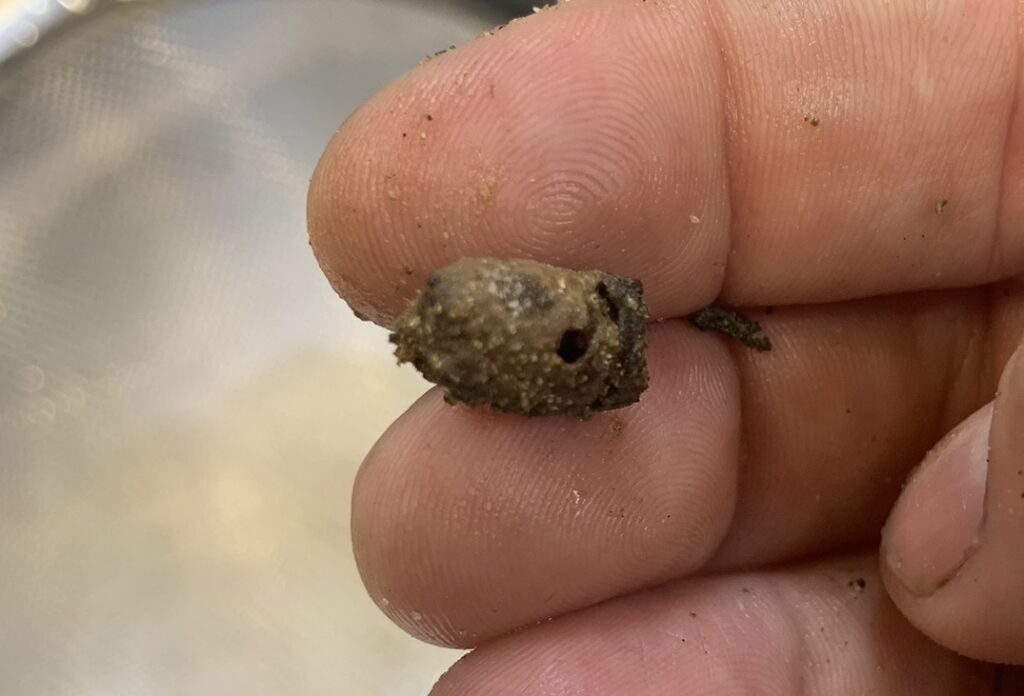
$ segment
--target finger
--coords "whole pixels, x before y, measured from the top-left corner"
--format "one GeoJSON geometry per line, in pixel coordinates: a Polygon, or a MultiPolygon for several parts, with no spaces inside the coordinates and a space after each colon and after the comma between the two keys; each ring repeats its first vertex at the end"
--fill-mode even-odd
{"type": "Polygon", "coordinates": [[[353,504],[353,545],[363,581],[384,612],[411,633],[436,644],[472,645],[526,623],[600,601],[615,594],[692,571],[713,553],[731,518],[735,494],[735,463],[739,433],[739,387],[735,369],[721,343],[677,322],[659,327],[650,337],[649,355],[652,384],[639,406],[599,416],[586,423],[570,418],[520,419],[447,406],[435,391],[427,395],[396,423],[369,454],[356,482],[353,504]]]}
{"type": "Polygon", "coordinates": [[[1016,347],[1024,322],[1024,282],[1008,282],[985,290],[899,298],[815,308],[781,310],[771,317],[783,342],[791,331],[792,343],[778,346],[771,360],[756,360],[740,351],[745,448],[736,519],[711,566],[722,569],[771,562],[875,540],[908,469],[918,463],[926,450],[948,429],[993,396],[1001,369],[1016,347]]]}
{"type": "Polygon", "coordinates": [[[903,612],[927,635],[958,652],[984,660],[1024,665],[1024,347],[1018,350],[1005,369],[995,401],[975,413],[943,440],[929,455],[900,498],[886,529],[884,553],[887,587],[903,612]]]}
{"type": "Polygon", "coordinates": [[[684,315],[719,296],[740,306],[819,302],[920,289],[963,286],[995,280],[1024,267],[1024,206],[1024,109],[1012,109],[1020,86],[1021,0],[924,2],[879,0],[770,3],[636,2],[596,0],[561,4],[428,63],[393,85],[351,117],[328,148],[310,187],[309,214],[312,243],[327,276],[357,311],[386,324],[405,306],[431,271],[462,256],[528,257],[574,267],[601,268],[644,279],[654,316],[684,315]]]}
{"type": "Polygon", "coordinates": [[[685,581],[626,598],[544,624],[486,646],[469,655],[446,674],[432,692],[432,696],[487,694],[495,696],[616,695],[762,694],[767,695],[809,694],[899,696],[982,696],[993,693],[992,673],[936,646],[912,629],[889,602],[870,563],[863,560],[834,562],[797,570],[685,581]]]}
{"type": "Polygon", "coordinates": [[[652,326],[650,353],[651,387],[637,406],[590,420],[512,418],[446,406],[436,391],[419,402],[386,433],[367,459],[355,488],[352,537],[360,569],[372,596],[394,620],[415,635],[437,643],[468,646],[529,623],[694,571],[714,552],[713,569],[776,562],[824,550],[875,541],[904,476],[942,432],[992,396],[1010,320],[1023,325],[1009,309],[996,311],[1000,324],[990,328],[988,307],[1003,307],[983,291],[952,291],[925,297],[891,298],[823,307],[781,309],[764,320],[777,349],[765,355],[742,349],[729,353],[721,340],[676,321],[652,326]]]}

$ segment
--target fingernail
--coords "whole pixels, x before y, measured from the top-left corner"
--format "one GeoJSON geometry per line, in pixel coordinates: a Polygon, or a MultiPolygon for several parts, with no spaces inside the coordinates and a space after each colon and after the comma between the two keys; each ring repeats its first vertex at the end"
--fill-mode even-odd
{"type": "Polygon", "coordinates": [[[966,419],[935,447],[911,476],[890,516],[883,534],[886,564],[911,594],[922,597],[931,595],[956,575],[975,550],[982,524],[988,467],[989,439],[993,408],[991,403],[966,419]]]}

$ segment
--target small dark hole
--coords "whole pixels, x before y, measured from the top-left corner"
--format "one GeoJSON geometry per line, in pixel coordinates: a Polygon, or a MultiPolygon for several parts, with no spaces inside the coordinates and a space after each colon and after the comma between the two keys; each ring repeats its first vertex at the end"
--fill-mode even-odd
{"type": "Polygon", "coordinates": [[[590,337],[587,332],[579,330],[572,329],[566,331],[562,336],[557,352],[560,358],[568,364],[572,364],[578,362],[586,353],[589,347],[590,337]]]}
{"type": "Polygon", "coordinates": [[[609,316],[612,322],[618,323],[619,315],[619,308],[611,296],[606,285],[603,283],[599,283],[597,287],[597,294],[603,299],[607,306],[609,316]]]}

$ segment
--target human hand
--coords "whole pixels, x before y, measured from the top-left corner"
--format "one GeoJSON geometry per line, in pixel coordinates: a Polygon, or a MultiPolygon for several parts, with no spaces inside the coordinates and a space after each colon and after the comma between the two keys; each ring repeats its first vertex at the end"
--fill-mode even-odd
{"type": "Polygon", "coordinates": [[[650,388],[639,405],[582,422],[566,418],[527,419],[446,406],[436,389],[421,399],[386,433],[365,462],[354,491],[353,538],[367,590],[387,615],[415,636],[438,644],[479,648],[441,679],[436,695],[673,694],[1024,694],[1019,672],[985,664],[1024,664],[1024,350],[1018,350],[1024,316],[1024,213],[1024,1],[718,1],[572,0],[424,64],[355,113],[330,145],[310,188],[312,246],[335,288],[359,313],[387,326],[432,271],[462,256],[528,257],[575,268],[598,268],[643,279],[652,316],[669,320],[650,326],[650,388]],[[755,308],[776,348],[761,355],[675,320],[715,301],[755,308]],[[906,474],[959,422],[961,432],[937,447],[896,504],[906,474]]]}

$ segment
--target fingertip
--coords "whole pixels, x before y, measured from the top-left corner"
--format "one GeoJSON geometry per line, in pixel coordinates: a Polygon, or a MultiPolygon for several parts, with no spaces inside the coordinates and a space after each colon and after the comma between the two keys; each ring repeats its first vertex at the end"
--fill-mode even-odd
{"type": "Polygon", "coordinates": [[[906,484],[884,528],[884,559],[894,578],[911,594],[921,597],[931,595],[952,579],[975,551],[982,525],[986,482],[989,466],[989,448],[992,408],[991,403],[976,412],[959,425],[930,452],[923,463],[906,484]]]}
{"type": "Polygon", "coordinates": [[[378,605],[404,629],[426,641],[464,648],[527,624],[691,571],[711,555],[728,527],[734,502],[739,425],[738,379],[728,353],[717,340],[678,321],[653,328],[650,351],[652,385],[637,406],[599,415],[587,422],[566,418],[528,419],[445,405],[437,392],[426,395],[388,431],[367,459],[357,481],[353,507],[353,544],[364,581],[378,605]]]}
{"type": "MultiPolygon", "coordinates": [[[[939,491],[935,498],[945,501],[944,507],[918,504],[912,514],[936,519],[921,519],[916,533],[929,530],[948,526],[946,518],[968,517],[975,529],[969,538],[953,529],[945,535],[933,535],[930,546],[921,543],[901,544],[891,536],[910,531],[905,520],[896,519],[892,532],[887,528],[883,563],[887,588],[897,605],[915,626],[938,643],[974,659],[1007,664],[1024,664],[1024,646],[1019,639],[1024,632],[1024,584],[1024,560],[1020,553],[1020,540],[1024,535],[1024,466],[1020,457],[1024,449],[1024,347],[1019,348],[1005,368],[994,403],[982,409],[957,430],[984,427],[985,447],[960,446],[961,439],[955,434],[938,447],[941,467],[952,474],[939,473],[939,486],[926,479],[922,487],[939,491]],[[908,549],[918,551],[911,569],[942,570],[939,582],[916,583],[916,571],[908,582],[907,570],[899,566],[908,549]],[[961,474],[976,468],[984,472],[979,499],[980,515],[972,513],[976,476],[961,474]],[[952,538],[960,547],[965,539],[970,542],[969,553],[959,560],[942,548],[952,538]],[[952,567],[941,559],[954,561],[952,567]],[[980,525],[973,519],[980,516],[980,525]]],[[[894,518],[909,517],[904,508],[918,500],[922,483],[912,480],[893,514],[894,518]]],[[[918,478],[931,478],[926,470],[918,478]]]]}
{"type": "Polygon", "coordinates": [[[535,259],[576,268],[597,268],[644,280],[653,316],[676,316],[708,303],[716,296],[725,271],[729,210],[721,135],[721,104],[716,82],[716,50],[699,10],[688,3],[675,7],[667,3],[634,4],[599,0],[559,5],[426,63],[391,85],[351,117],[329,145],[313,179],[309,201],[309,226],[314,249],[332,285],[357,311],[383,324],[390,323],[434,270],[461,257],[488,256],[535,259]]]}

